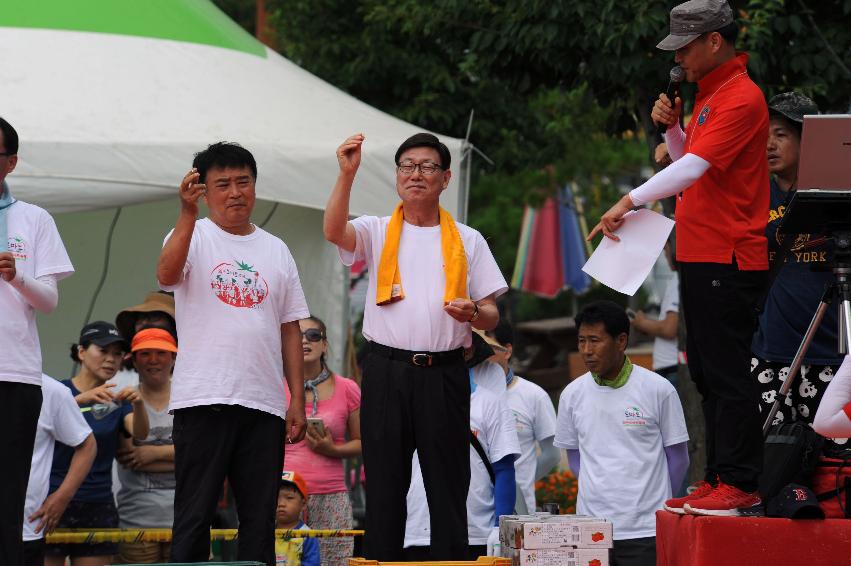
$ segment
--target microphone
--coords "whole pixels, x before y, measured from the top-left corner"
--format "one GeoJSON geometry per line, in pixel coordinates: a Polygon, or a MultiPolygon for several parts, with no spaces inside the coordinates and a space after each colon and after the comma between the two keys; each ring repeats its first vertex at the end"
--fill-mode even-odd
{"type": "MultiPolygon", "coordinates": [[[[679,65],[675,65],[671,70],[669,74],[669,83],[666,92],[667,97],[671,102],[671,107],[675,106],[675,100],[680,94],[680,84],[685,77],[685,71],[679,65]]],[[[657,127],[657,134],[663,137],[668,127],[666,124],[660,123],[657,127]]]]}

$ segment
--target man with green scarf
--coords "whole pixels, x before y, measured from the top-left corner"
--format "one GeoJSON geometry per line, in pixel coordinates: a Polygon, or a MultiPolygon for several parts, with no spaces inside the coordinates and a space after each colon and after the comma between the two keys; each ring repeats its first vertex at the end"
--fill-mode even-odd
{"type": "Polygon", "coordinates": [[[577,513],[608,518],[614,525],[612,566],[655,566],[655,513],[671,495],[673,489],[681,485],[688,467],[687,432],[681,404],[676,391],[668,380],[651,371],[633,364],[625,353],[630,327],[629,320],[623,308],[609,300],[588,304],[576,317],[579,351],[589,371],[569,384],[561,394],[554,445],[567,450],[570,468],[579,480],[577,513]]]}
{"type": "Polygon", "coordinates": [[[41,382],[42,376],[41,352],[36,324],[35,311],[50,313],[58,303],[57,281],[72,274],[73,268],[51,217],[46,211],[28,203],[15,200],[5,178],[15,169],[18,159],[18,134],[8,122],[0,116],[0,431],[0,452],[6,460],[0,469],[0,561],[4,564],[23,564],[23,519],[26,493],[37,426],[42,400],[41,382]]]}

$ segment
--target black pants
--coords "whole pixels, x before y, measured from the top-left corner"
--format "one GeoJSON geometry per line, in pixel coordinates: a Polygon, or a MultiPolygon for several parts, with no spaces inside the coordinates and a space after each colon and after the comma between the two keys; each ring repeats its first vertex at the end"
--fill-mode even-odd
{"type": "Polygon", "coordinates": [[[407,362],[392,360],[370,350],[363,363],[361,430],[366,479],[366,509],[364,551],[366,558],[382,561],[402,560],[406,515],[406,496],[410,483],[413,452],[417,449],[431,518],[431,560],[465,560],[468,550],[466,500],[470,477],[469,434],[470,390],[468,373],[462,362],[430,367],[417,367],[407,362]]]}
{"type": "Polygon", "coordinates": [[[763,271],[740,271],[736,264],[689,263],[681,262],[679,266],[683,310],[687,333],[687,355],[690,374],[701,394],[705,423],[707,468],[705,478],[713,484],[717,475],[721,481],[748,492],[756,491],[762,466],[762,450],[763,444],[759,404],[760,395],[755,382],[750,378],[751,344],[757,322],[755,306],[764,289],[767,273],[763,271]]]}
{"type": "Polygon", "coordinates": [[[210,549],[210,529],[225,477],[234,493],[239,519],[238,561],[258,561],[274,566],[274,536],[277,495],[283,463],[285,432],[284,420],[265,412],[234,405],[213,405],[179,409],[174,412],[173,436],[175,447],[175,472],[176,476],[175,511],[171,562],[203,562],[208,560],[210,549]]]}
{"type": "Polygon", "coordinates": [[[619,540],[615,540],[611,554],[611,566],[656,566],[656,537],[643,538],[619,540]]]}
{"type": "Polygon", "coordinates": [[[19,566],[23,564],[24,557],[23,532],[23,517],[34,443],[42,400],[41,386],[36,385],[0,381],[0,431],[0,454],[4,460],[0,468],[0,565],[19,566]]]}
{"type": "Polygon", "coordinates": [[[24,542],[24,557],[23,566],[44,566],[45,554],[45,538],[34,540],[24,542]]]}

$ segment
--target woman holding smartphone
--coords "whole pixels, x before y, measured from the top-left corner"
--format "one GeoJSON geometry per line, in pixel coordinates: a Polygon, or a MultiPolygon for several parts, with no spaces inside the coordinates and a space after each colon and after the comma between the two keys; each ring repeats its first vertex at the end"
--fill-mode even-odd
{"type": "MultiPolygon", "coordinates": [[[[335,374],[327,367],[326,358],[328,347],[326,325],[315,316],[300,321],[304,361],[305,405],[308,422],[307,432],[304,440],[285,447],[286,468],[297,472],[304,477],[310,494],[307,509],[309,523],[313,529],[351,529],[353,522],[351,502],[345,481],[344,459],[361,455],[360,424],[360,387],[352,380],[335,374]]],[[[322,538],[320,542],[321,564],[326,565],[344,565],[353,552],[353,540],[349,538],[322,538]]]]}

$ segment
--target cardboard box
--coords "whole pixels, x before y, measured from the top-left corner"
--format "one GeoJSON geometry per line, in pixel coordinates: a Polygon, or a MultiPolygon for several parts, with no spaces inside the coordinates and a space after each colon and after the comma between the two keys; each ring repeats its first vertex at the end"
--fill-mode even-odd
{"type": "Polygon", "coordinates": [[[559,548],[557,549],[511,549],[511,566],[517,566],[609,566],[609,549],[585,549],[559,548]]]}
{"type": "Polygon", "coordinates": [[[500,539],[503,546],[521,549],[543,549],[567,547],[586,548],[612,548],[613,524],[603,519],[583,516],[565,515],[554,515],[549,517],[519,518],[509,518],[500,524],[500,539]]]}

